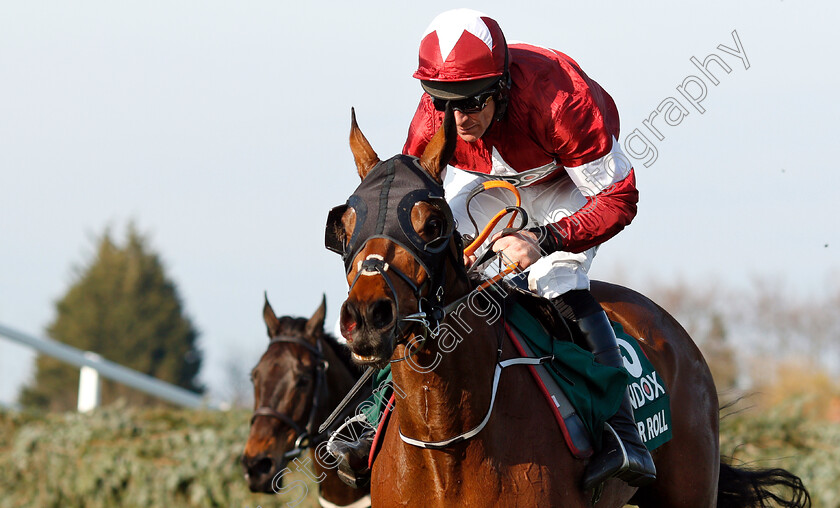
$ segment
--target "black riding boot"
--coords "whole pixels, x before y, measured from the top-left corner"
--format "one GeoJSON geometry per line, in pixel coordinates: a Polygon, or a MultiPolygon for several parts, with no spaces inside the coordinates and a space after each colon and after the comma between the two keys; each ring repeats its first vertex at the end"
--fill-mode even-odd
{"type": "Polygon", "coordinates": [[[352,487],[359,488],[367,486],[370,481],[370,469],[368,465],[369,456],[372,446],[375,432],[371,430],[361,434],[357,441],[334,440],[327,448],[329,452],[339,460],[337,474],[342,481],[352,487]]]}
{"type": "MultiPolygon", "coordinates": [[[[584,476],[584,489],[589,490],[609,478],[615,476],[632,486],[643,486],[655,480],[656,469],[651,456],[641,439],[636,425],[628,392],[626,392],[618,412],[606,424],[601,448],[590,461],[584,476]]],[[[585,336],[587,345],[598,363],[617,368],[623,368],[623,362],[613,329],[603,310],[579,319],[577,324],[585,336]]]]}

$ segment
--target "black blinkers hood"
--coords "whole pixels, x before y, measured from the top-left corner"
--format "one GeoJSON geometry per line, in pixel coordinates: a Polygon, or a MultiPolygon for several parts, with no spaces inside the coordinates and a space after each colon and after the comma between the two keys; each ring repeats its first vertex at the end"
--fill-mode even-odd
{"type": "Polygon", "coordinates": [[[369,239],[385,238],[403,247],[418,260],[430,276],[433,272],[429,269],[439,264],[439,254],[447,248],[455,226],[451,210],[445,200],[443,186],[432,178],[420,165],[417,157],[399,155],[385,161],[380,162],[370,171],[345,204],[332,209],[328,215],[325,239],[325,247],[342,255],[347,273],[351,271],[351,263],[369,239]],[[445,217],[445,224],[440,236],[427,242],[414,230],[411,221],[411,211],[415,203],[425,201],[437,207],[445,217]],[[343,238],[340,220],[348,206],[356,212],[355,228],[350,239],[343,238]]]}

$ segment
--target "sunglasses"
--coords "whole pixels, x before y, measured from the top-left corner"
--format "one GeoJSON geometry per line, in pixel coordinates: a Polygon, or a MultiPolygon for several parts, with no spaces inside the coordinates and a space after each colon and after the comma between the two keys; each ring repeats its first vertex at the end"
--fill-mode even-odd
{"type": "Polygon", "coordinates": [[[489,103],[491,98],[497,93],[496,88],[482,92],[476,96],[458,100],[450,100],[433,98],[433,104],[435,109],[441,112],[445,111],[447,102],[449,102],[453,110],[458,111],[464,114],[471,114],[481,112],[489,103]]]}

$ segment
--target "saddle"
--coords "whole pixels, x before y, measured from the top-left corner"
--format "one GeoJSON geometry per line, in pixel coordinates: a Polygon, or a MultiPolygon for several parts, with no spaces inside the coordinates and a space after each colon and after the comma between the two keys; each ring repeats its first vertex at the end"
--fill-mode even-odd
{"type": "MultiPolygon", "coordinates": [[[[529,367],[536,383],[552,407],[561,430],[572,453],[579,458],[588,457],[600,445],[601,415],[605,413],[607,418],[613,414],[611,406],[600,409],[598,400],[616,390],[599,377],[600,364],[595,364],[599,369],[582,369],[581,365],[589,367],[592,355],[582,348],[584,336],[574,321],[564,319],[548,301],[513,283],[505,287],[512,297],[506,299],[508,334],[515,346],[523,356],[536,356],[553,355],[556,360],[536,367],[529,367]],[[586,390],[578,390],[580,383],[597,392],[603,387],[603,394],[593,393],[595,401],[586,390]],[[582,380],[571,379],[578,370],[582,375],[582,380]]],[[[620,323],[611,321],[628,376],[626,386],[616,392],[622,396],[624,389],[629,391],[636,421],[642,440],[650,451],[671,439],[671,418],[669,397],[661,379],[641,348],[638,339],[626,333],[620,323]]]]}
{"type": "MultiPolygon", "coordinates": [[[[596,363],[592,354],[578,345],[584,340],[583,335],[574,322],[564,319],[548,301],[516,285],[505,282],[502,290],[506,333],[521,357],[553,357],[550,361],[526,366],[553,413],[566,443],[572,454],[579,458],[589,458],[600,445],[601,432],[607,419],[616,412],[625,391],[629,389],[641,437],[650,451],[671,439],[671,420],[669,399],[661,380],[641,349],[637,340],[625,332],[619,323],[612,322],[625,363],[626,372],[596,363]]],[[[368,464],[372,465],[386,427],[391,408],[398,400],[391,391],[383,388],[391,386],[390,366],[375,375],[378,397],[366,409],[367,420],[377,429],[368,464]]]]}

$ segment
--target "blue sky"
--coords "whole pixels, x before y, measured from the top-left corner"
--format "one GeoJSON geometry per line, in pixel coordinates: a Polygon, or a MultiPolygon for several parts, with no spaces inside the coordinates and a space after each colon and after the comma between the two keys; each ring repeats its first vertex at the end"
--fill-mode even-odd
{"type": "MultiPolygon", "coordinates": [[[[110,225],[120,238],[129,219],[147,233],[181,292],[189,314],[199,329],[206,362],[203,377],[215,395],[225,394],[227,363],[254,364],[266,345],[261,313],[263,291],[267,291],[278,313],[309,316],[326,293],[331,323],[346,292],[340,259],[323,249],[323,226],[328,208],[345,200],[357,183],[347,140],[351,105],[374,148],[386,158],[400,150],[421,89],[412,77],[420,35],[436,13],[462,5],[439,2],[93,2],[77,3],[6,1],[0,9],[0,323],[39,336],[54,317],[54,303],[74,281],[74,269],[91,259],[95,239],[110,225]]],[[[484,2],[476,7],[498,20],[509,40],[533,42],[567,52],[614,97],[621,115],[623,137],[640,128],[657,148],[657,160],[648,167],[635,160],[641,200],[634,224],[599,250],[592,276],[641,285],[651,277],[746,286],[753,277],[779,278],[802,293],[822,293],[840,283],[840,224],[837,220],[833,130],[840,112],[840,75],[833,60],[840,50],[834,27],[840,8],[832,2],[780,1],[649,3],[637,5],[626,2],[484,2]],[[671,96],[689,111],[675,127],[658,123],[663,140],[655,139],[642,121],[671,96]],[[720,84],[714,86],[689,60],[717,53],[732,69],[728,74],[712,66],[720,84]],[[702,115],[677,89],[690,75],[706,80],[702,115]],[[732,32],[736,31],[750,65],[717,47],[736,47],[732,32]]],[[[33,354],[0,340],[0,401],[10,402],[30,371],[33,354]]]]}

